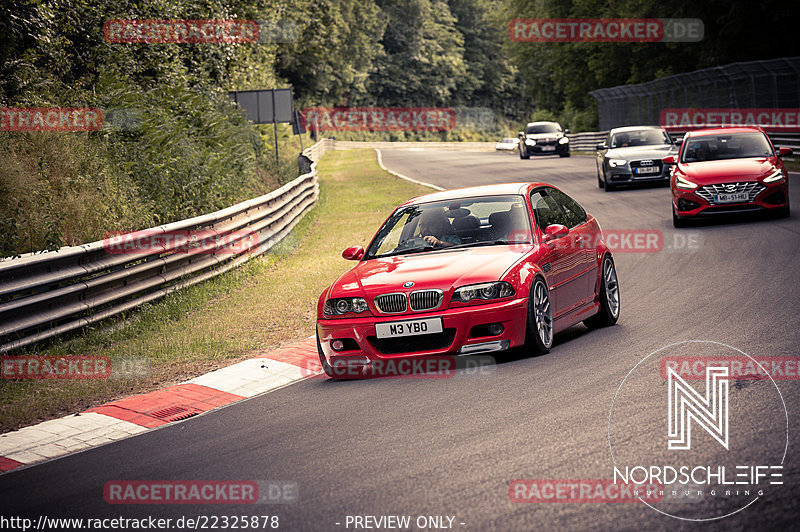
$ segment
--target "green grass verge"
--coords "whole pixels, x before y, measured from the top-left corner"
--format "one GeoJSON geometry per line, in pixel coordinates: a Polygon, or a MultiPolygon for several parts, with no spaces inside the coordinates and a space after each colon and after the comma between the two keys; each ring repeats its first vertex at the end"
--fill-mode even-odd
{"type": "Polygon", "coordinates": [[[133,378],[112,378],[100,380],[0,380],[0,431],[4,432],[51,418],[71,414],[114,399],[163,387],[307,337],[314,333],[317,298],[323,289],[354,264],[341,258],[341,251],[351,245],[366,245],[374,232],[396,205],[409,198],[432,191],[395,177],[379,169],[373,149],[328,152],[320,163],[320,197],[318,203],[283,241],[266,256],[251,261],[240,268],[145,306],[120,319],[89,330],[70,341],[56,342],[38,349],[36,354],[52,356],[89,354],[110,357],[113,361],[132,360],[150,367],[149,375],[133,378]]]}

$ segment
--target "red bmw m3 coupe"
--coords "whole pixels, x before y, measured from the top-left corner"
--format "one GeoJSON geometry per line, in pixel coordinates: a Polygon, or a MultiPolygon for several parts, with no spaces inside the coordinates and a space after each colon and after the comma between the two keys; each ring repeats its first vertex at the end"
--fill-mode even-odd
{"type": "Polygon", "coordinates": [[[682,228],[690,218],[716,215],[755,212],[772,212],[780,216],[790,216],[788,175],[780,157],[792,154],[792,148],[774,148],[768,136],[759,127],[730,127],[699,130],[687,133],[682,143],[678,158],[672,156],[662,159],[666,164],[674,164],[671,179],[673,226],[682,228]]]}
{"type": "Polygon", "coordinates": [[[554,334],[582,320],[591,327],[616,324],[620,310],[620,294],[613,257],[603,240],[599,223],[568,195],[553,186],[541,183],[511,183],[437,192],[406,201],[389,216],[365,250],[358,245],[345,250],[342,257],[359,262],[322,293],[318,302],[317,337],[320,361],[329,377],[339,362],[366,368],[377,362],[402,357],[466,354],[501,351],[526,344],[533,352],[546,353],[552,347],[554,334]]]}

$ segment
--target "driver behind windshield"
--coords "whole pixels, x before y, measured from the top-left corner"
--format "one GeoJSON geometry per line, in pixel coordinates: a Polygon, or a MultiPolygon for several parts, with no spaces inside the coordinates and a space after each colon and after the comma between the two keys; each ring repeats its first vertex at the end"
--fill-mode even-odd
{"type": "Polygon", "coordinates": [[[441,248],[448,247],[462,243],[441,208],[436,208],[434,209],[426,210],[420,215],[419,226],[420,236],[429,244],[436,248],[441,248]]]}

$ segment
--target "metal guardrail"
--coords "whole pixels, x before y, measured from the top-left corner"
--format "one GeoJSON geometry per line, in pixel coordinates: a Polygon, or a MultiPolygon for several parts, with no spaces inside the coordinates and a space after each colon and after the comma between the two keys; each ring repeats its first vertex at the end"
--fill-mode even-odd
{"type": "MultiPolygon", "coordinates": [[[[139,237],[164,244],[130,252],[115,251],[109,239],[78,246],[63,247],[56,251],[26,254],[20,257],[0,260],[0,355],[100,321],[161,297],[173,291],[190,286],[228,271],[267,251],[287,235],[317,200],[319,189],[315,162],[310,172],[267,194],[212,213],[144,230],[117,236],[123,241],[130,242],[139,237]],[[173,235],[189,235],[189,245],[182,245],[173,235]],[[202,235],[203,246],[199,246],[196,235],[202,235]]],[[[312,161],[317,161],[327,147],[323,140],[303,151],[312,161]]]]}
{"type": "Polygon", "coordinates": [[[609,131],[602,131],[598,132],[585,132],[567,135],[570,141],[570,150],[589,151],[595,151],[596,145],[603,141],[608,132],[609,131]]]}

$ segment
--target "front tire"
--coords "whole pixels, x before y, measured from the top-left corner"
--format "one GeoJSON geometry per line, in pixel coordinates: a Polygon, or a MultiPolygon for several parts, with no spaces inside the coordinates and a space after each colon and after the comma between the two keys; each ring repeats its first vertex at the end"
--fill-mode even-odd
{"type": "Polygon", "coordinates": [[[682,228],[687,226],[687,221],[678,217],[676,213],[674,205],[672,207],[672,215],[673,227],[678,228],[682,228]]]}
{"type": "Polygon", "coordinates": [[[552,307],[547,286],[543,278],[537,276],[532,285],[528,308],[528,315],[526,333],[526,346],[536,354],[547,354],[552,346],[553,340],[553,330],[552,307]]]}
{"type": "Polygon", "coordinates": [[[322,368],[326,375],[330,378],[335,378],[333,370],[322,351],[321,344],[319,338],[318,331],[316,334],[316,340],[317,344],[318,354],[322,368]]]}
{"type": "Polygon", "coordinates": [[[521,147],[520,146],[519,153],[521,159],[526,160],[530,158],[530,154],[526,151],[528,150],[521,147]]]}
{"type": "Polygon", "coordinates": [[[598,314],[584,320],[584,324],[591,328],[604,327],[616,324],[618,320],[621,308],[619,285],[614,263],[610,255],[606,255],[603,260],[601,274],[600,292],[598,296],[600,307],[598,314]]]}

